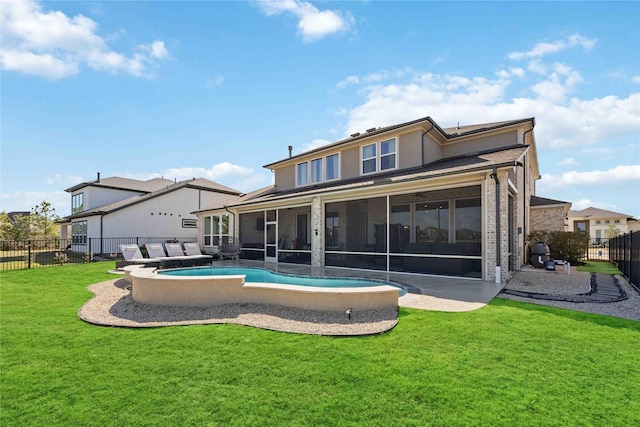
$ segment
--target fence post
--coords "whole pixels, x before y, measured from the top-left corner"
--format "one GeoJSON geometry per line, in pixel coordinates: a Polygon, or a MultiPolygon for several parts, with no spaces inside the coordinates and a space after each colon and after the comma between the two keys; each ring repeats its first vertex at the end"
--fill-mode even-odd
{"type": "Polygon", "coordinates": [[[28,269],[32,268],[31,267],[31,240],[28,240],[28,246],[27,244],[28,252],[28,260],[27,258],[28,269]]]}

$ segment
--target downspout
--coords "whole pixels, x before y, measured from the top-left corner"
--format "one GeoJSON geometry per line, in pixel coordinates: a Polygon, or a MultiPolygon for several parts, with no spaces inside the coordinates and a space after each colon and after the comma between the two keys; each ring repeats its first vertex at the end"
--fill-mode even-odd
{"type": "MultiPolygon", "coordinates": [[[[526,239],[528,234],[527,221],[526,223],[527,213],[526,205],[527,199],[527,190],[526,192],[527,184],[527,170],[523,165],[523,194],[524,192],[523,201],[523,256],[524,260],[520,260],[522,264],[526,263],[527,255],[527,248],[526,239]]],[[[526,134],[533,131],[535,125],[535,121],[534,121],[531,129],[523,133],[523,145],[526,145],[526,134]]],[[[523,161],[530,163],[528,159],[523,159],[523,161]]],[[[518,266],[519,268],[522,266],[518,266]]]]}
{"type": "Polygon", "coordinates": [[[496,212],[496,272],[495,283],[501,283],[501,249],[500,226],[500,183],[497,174],[497,168],[494,167],[492,173],[489,177],[493,178],[496,184],[495,192],[496,196],[495,198],[496,212]]]}
{"type": "Polygon", "coordinates": [[[100,253],[103,254],[103,239],[104,241],[103,232],[103,219],[105,214],[103,212],[100,217],[100,253]]]}
{"type": "Polygon", "coordinates": [[[425,163],[424,154],[425,156],[425,142],[424,138],[434,127],[433,123],[432,125],[431,123],[431,128],[421,134],[421,165],[424,165],[425,163]]]}

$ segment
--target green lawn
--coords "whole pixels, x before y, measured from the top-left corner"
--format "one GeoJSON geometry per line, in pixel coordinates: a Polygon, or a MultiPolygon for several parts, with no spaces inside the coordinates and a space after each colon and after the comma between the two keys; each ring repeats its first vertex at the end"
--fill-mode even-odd
{"type": "Polygon", "coordinates": [[[564,425],[623,426],[640,425],[640,322],[497,299],[485,308],[467,313],[446,313],[401,309],[398,326],[386,334],[354,338],[338,338],[282,333],[235,325],[188,326],[147,329],[128,329],[92,326],[76,318],[77,311],[92,295],[84,288],[91,283],[114,278],[105,272],[113,263],[97,263],[1,273],[0,350],[1,426],[243,425],[268,426],[421,426],[426,425],[551,426],[564,425]]]}
{"type": "Polygon", "coordinates": [[[613,275],[621,273],[613,263],[606,261],[585,261],[585,265],[579,266],[577,268],[578,271],[591,272],[613,275]]]}

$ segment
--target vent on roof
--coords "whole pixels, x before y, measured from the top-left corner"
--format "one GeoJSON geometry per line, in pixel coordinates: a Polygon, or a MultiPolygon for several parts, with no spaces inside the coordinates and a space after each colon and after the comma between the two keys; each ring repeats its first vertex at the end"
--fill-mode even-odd
{"type": "Polygon", "coordinates": [[[351,137],[356,137],[360,135],[360,133],[359,132],[351,134],[351,137]]]}
{"type": "Polygon", "coordinates": [[[375,131],[376,129],[374,126],[373,128],[367,129],[366,132],[369,133],[375,131]]]}

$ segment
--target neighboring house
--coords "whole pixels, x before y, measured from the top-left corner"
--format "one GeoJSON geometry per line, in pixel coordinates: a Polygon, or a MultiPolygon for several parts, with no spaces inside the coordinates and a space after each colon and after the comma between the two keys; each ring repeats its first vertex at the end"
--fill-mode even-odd
{"type": "Polygon", "coordinates": [[[571,206],[570,202],[560,201],[536,196],[532,194],[530,202],[530,231],[564,231],[567,223],[567,216],[571,206]]]}
{"type": "Polygon", "coordinates": [[[576,231],[588,233],[590,238],[598,240],[614,236],[607,235],[607,230],[618,230],[618,234],[626,234],[630,230],[629,225],[633,229],[637,221],[630,215],[610,211],[591,207],[579,211],[569,210],[568,217],[567,231],[576,231]]]}
{"type": "Polygon", "coordinates": [[[443,129],[429,117],[382,128],[372,128],[340,141],[294,156],[266,165],[274,173],[275,185],[197,210],[200,243],[213,248],[221,238],[238,236],[244,246],[241,257],[272,262],[283,262],[407,273],[447,275],[505,282],[513,269],[519,268],[526,258],[526,236],[530,228],[530,199],[535,190],[534,181],[540,178],[535,142],[533,118],[443,129]]]}
{"type": "Polygon", "coordinates": [[[124,238],[171,237],[197,240],[197,217],[190,213],[207,205],[222,202],[232,197],[236,197],[241,193],[232,189],[202,178],[178,182],[159,178],[143,181],[118,177],[101,178],[99,173],[95,181],[85,182],[66,189],[71,195],[72,214],[60,220],[61,238],[71,240],[71,249],[75,251],[103,254],[118,251],[118,242],[107,240],[111,238],[124,238]],[[92,248],[86,248],[90,241],[92,248]]]}

